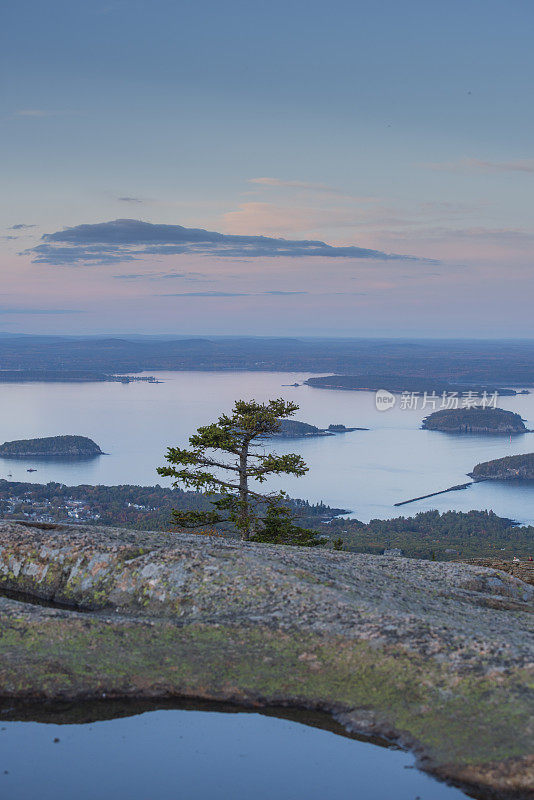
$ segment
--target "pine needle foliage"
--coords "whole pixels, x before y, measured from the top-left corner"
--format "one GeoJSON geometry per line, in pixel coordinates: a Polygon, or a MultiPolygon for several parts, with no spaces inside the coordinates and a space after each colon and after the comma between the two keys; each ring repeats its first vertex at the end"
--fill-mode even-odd
{"type": "Polygon", "coordinates": [[[315,547],[326,543],[327,539],[318,535],[316,531],[304,528],[294,524],[293,517],[290,510],[281,506],[270,505],[265,516],[262,521],[263,525],[260,530],[251,537],[252,541],[277,544],[285,544],[306,547],[315,547]]]}

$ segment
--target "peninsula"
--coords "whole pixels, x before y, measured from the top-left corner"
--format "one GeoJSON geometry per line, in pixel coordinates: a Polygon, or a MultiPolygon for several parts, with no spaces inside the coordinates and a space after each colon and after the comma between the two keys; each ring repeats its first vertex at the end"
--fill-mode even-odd
{"type": "Polygon", "coordinates": [[[97,444],[88,437],[71,435],[9,441],[0,445],[0,456],[9,458],[36,457],[41,458],[56,457],[83,458],[104,454],[97,444]]]}
{"type": "Polygon", "coordinates": [[[163,383],[153,376],[145,376],[114,374],[103,373],[98,371],[86,370],[79,370],[39,369],[0,369],[0,383],[23,383],[30,382],[59,383],[70,382],[74,383],[93,382],[119,382],[125,384],[136,382],[142,382],[154,384],[163,383]]]}
{"type": "Polygon", "coordinates": [[[437,411],[424,418],[422,425],[422,429],[454,433],[476,433],[496,435],[504,435],[519,434],[529,432],[520,415],[516,413],[496,408],[470,407],[472,408],[446,409],[437,411]]]}
{"type": "Polygon", "coordinates": [[[485,391],[488,395],[497,392],[502,396],[514,396],[525,392],[507,388],[498,388],[492,385],[484,385],[472,383],[461,384],[445,381],[438,376],[432,377],[388,374],[378,375],[331,375],[307,378],[304,384],[315,388],[337,390],[368,391],[387,390],[395,394],[400,394],[406,392],[422,394],[426,391],[429,395],[433,393],[439,394],[456,392],[459,396],[468,391],[482,395],[485,391]]]}
{"type": "Polygon", "coordinates": [[[534,480],[534,453],[518,455],[492,460],[477,464],[470,475],[474,480],[534,480]]]}

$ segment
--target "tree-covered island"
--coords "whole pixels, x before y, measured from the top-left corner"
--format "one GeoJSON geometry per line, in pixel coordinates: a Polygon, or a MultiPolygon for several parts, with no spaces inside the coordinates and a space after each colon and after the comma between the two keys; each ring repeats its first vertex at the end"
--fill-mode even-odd
{"type": "Polygon", "coordinates": [[[425,418],[422,423],[422,429],[453,433],[474,433],[479,434],[502,435],[520,434],[528,432],[523,420],[519,414],[498,408],[468,407],[470,408],[445,409],[434,412],[425,418]]]}
{"type": "Polygon", "coordinates": [[[9,441],[0,445],[0,456],[6,458],[21,458],[25,457],[50,458],[60,457],[69,458],[85,458],[104,454],[97,444],[87,436],[63,435],[59,436],[9,441]]]}

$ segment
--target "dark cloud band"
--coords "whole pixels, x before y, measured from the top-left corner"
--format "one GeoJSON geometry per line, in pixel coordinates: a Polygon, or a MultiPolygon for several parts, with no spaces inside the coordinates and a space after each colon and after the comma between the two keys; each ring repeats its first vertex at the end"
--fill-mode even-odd
{"type": "Polygon", "coordinates": [[[40,244],[26,252],[32,254],[34,262],[58,265],[63,264],[100,264],[121,262],[134,260],[144,255],[171,255],[184,254],[223,257],[227,258],[282,257],[302,258],[308,257],[417,261],[423,260],[415,257],[388,253],[356,246],[332,246],[318,240],[291,240],[261,236],[249,236],[229,235],[201,229],[188,228],[177,225],[156,224],[130,219],[120,219],[108,222],[93,224],[84,224],[43,235],[40,244]]]}

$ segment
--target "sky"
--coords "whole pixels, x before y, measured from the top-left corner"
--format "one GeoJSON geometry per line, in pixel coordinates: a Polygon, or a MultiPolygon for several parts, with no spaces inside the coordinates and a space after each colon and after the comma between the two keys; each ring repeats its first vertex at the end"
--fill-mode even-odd
{"type": "Polygon", "coordinates": [[[534,84],[534,6],[530,0],[328,0],[247,0],[47,0],[5,0],[0,23],[2,185],[0,227],[0,332],[47,333],[145,333],[339,336],[534,337],[533,294],[534,84]]]}

